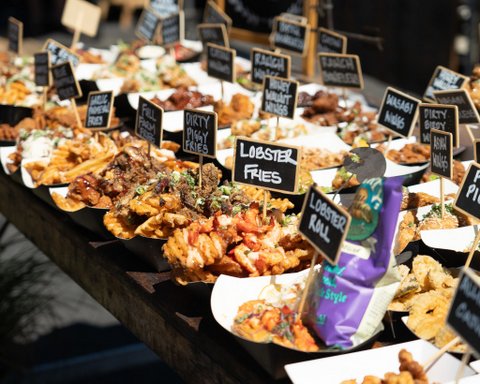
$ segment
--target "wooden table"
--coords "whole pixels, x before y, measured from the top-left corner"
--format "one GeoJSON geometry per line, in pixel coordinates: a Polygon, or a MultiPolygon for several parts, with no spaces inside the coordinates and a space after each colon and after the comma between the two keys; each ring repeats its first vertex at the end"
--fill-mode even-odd
{"type": "Polygon", "coordinates": [[[204,383],[260,383],[279,382],[272,379],[252,357],[236,342],[233,336],[218,325],[211,314],[209,296],[204,290],[178,286],[171,282],[167,273],[155,273],[118,243],[114,243],[95,248],[89,243],[100,240],[95,235],[73,223],[69,217],[48,205],[25,187],[16,183],[2,172],[0,176],[0,212],[44,252],[55,263],[152,350],[187,382],[204,383]]]}

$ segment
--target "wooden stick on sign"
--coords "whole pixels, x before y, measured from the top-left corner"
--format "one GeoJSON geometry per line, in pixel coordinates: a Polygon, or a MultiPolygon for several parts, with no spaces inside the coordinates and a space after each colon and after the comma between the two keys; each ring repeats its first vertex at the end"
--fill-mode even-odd
{"type": "Polygon", "coordinates": [[[224,83],[222,79],[221,81],[221,99],[223,103],[224,100],[224,83]]]}
{"type": "Polygon", "coordinates": [[[199,187],[202,188],[202,176],[203,160],[203,155],[199,155],[199,187]]]}
{"type": "Polygon", "coordinates": [[[83,127],[78,110],[76,102],[74,98],[72,98],[71,101],[74,111],[74,112],[76,119],[78,127],[81,128],[83,127]]]}
{"type": "Polygon", "coordinates": [[[300,317],[302,315],[308,293],[313,277],[314,273],[314,269],[318,258],[318,252],[315,252],[312,259],[311,264],[304,288],[297,312],[300,317]]]}
{"type": "Polygon", "coordinates": [[[423,365],[423,366],[425,373],[429,371],[434,364],[440,359],[443,354],[447,352],[447,351],[461,340],[458,336],[452,340],[448,343],[446,344],[427,360],[423,365]]]}
{"type": "Polygon", "coordinates": [[[384,154],[386,158],[386,156],[388,152],[392,141],[392,137],[394,137],[390,134],[389,134],[387,143],[384,154]]]}
{"type": "Polygon", "coordinates": [[[463,375],[464,370],[470,358],[471,354],[471,352],[469,348],[468,347],[466,352],[465,352],[461,361],[461,364],[458,370],[457,371],[455,380],[455,384],[458,384],[463,375]]]}
{"type": "Polygon", "coordinates": [[[444,186],[444,178],[442,177],[440,177],[440,190],[441,208],[441,217],[442,221],[444,219],[445,211],[445,205],[444,186]]]}
{"type": "Polygon", "coordinates": [[[348,106],[347,105],[347,97],[346,88],[343,87],[342,90],[342,94],[345,106],[345,108],[346,110],[348,106]]]}
{"type": "Polygon", "coordinates": [[[469,268],[475,252],[478,246],[478,244],[480,240],[480,230],[477,228],[479,227],[474,227],[477,232],[468,257],[464,267],[464,269],[469,268]]]}
{"type": "Polygon", "coordinates": [[[278,115],[276,118],[276,123],[275,136],[275,140],[279,140],[281,136],[279,129],[280,129],[279,125],[279,121],[280,117],[278,115]]]}
{"type": "Polygon", "coordinates": [[[147,146],[147,150],[149,159],[151,159],[151,145],[150,141],[146,142],[148,143],[147,146]]]}
{"type": "Polygon", "coordinates": [[[48,94],[47,96],[48,88],[49,87],[45,86],[43,88],[43,98],[42,96],[43,102],[43,110],[45,113],[46,109],[47,100],[48,94]]]}
{"type": "Polygon", "coordinates": [[[174,46],[172,45],[169,50],[170,55],[173,59],[176,64],[176,59],[174,46]]]}

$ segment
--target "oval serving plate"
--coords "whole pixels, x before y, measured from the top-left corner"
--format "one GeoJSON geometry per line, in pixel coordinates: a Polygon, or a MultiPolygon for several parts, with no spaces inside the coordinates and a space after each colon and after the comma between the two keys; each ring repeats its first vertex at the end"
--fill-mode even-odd
{"type": "MultiPolygon", "coordinates": [[[[225,275],[220,275],[214,286],[211,297],[211,307],[214,318],[225,330],[232,334],[241,345],[271,374],[277,378],[285,376],[284,365],[290,363],[307,360],[317,357],[323,357],[330,356],[352,352],[358,350],[369,348],[376,339],[381,329],[379,328],[376,334],[366,341],[347,350],[341,350],[329,348],[316,352],[305,352],[271,343],[257,343],[241,337],[233,333],[231,328],[239,306],[248,301],[258,299],[259,295],[263,288],[271,283],[272,276],[265,276],[250,278],[238,278],[225,275]]],[[[287,284],[296,282],[299,278],[304,277],[308,274],[308,269],[300,272],[283,274],[275,276],[275,283],[282,284],[287,284]]]]}

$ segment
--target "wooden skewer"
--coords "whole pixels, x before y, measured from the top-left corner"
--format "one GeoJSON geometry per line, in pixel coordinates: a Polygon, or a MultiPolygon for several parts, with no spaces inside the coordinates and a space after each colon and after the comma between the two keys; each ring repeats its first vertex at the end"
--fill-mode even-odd
{"type": "Polygon", "coordinates": [[[478,227],[474,227],[477,231],[476,236],[472,245],[469,255],[465,264],[464,269],[465,269],[469,268],[475,252],[478,246],[478,244],[480,240],[480,229],[479,231],[478,227]]]}
{"type": "Polygon", "coordinates": [[[464,369],[468,362],[470,358],[471,354],[470,350],[466,350],[468,351],[463,355],[462,361],[461,359],[461,364],[456,374],[455,383],[458,384],[463,375],[464,369]]]}
{"type": "Polygon", "coordinates": [[[441,208],[441,217],[442,221],[444,219],[445,211],[445,206],[444,187],[444,178],[442,177],[440,177],[440,190],[441,208]]]}
{"type": "Polygon", "coordinates": [[[71,101],[74,111],[74,112],[76,119],[78,127],[81,128],[83,127],[78,110],[76,102],[74,98],[72,98],[71,101]]]}
{"type": "Polygon", "coordinates": [[[442,355],[448,351],[451,347],[458,343],[461,339],[458,336],[452,340],[439,350],[424,363],[423,365],[425,373],[427,373],[434,364],[440,359],[442,355]]]}
{"type": "Polygon", "coordinates": [[[268,197],[267,194],[267,190],[264,190],[263,201],[263,212],[262,216],[263,218],[263,222],[266,222],[267,218],[267,201],[268,197]]]}
{"type": "Polygon", "coordinates": [[[300,317],[303,312],[304,308],[309,289],[310,286],[313,278],[314,273],[314,269],[318,258],[318,252],[315,252],[313,257],[309,271],[308,277],[307,277],[299,306],[297,312],[300,317]]]}
{"type": "Polygon", "coordinates": [[[202,186],[202,174],[203,160],[203,156],[201,155],[199,155],[199,187],[201,190],[202,186]]]}

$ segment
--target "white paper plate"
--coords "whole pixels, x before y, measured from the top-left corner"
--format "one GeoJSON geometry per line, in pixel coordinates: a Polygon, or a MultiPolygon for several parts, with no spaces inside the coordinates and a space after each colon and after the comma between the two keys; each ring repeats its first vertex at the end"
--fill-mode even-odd
{"type": "Polygon", "coordinates": [[[77,80],[92,80],[93,76],[94,73],[100,70],[106,66],[105,64],[91,64],[81,63],[75,68],[75,73],[77,80]]]}
{"type": "MultiPolygon", "coordinates": [[[[431,344],[423,340],[416,341],[398,344],[386,347],[373,349],[303,362],[285,365],[285,369],[290,379],[295,384],[336,384],[349,379],[356,379],[360,384],[365,376],[372,375],[383,377],[386,372],[398,372],[398,354],[401,349],[405,349],[412,353],[414,359],[421,364],[426,361],[439,350],[431,344]]],[[[461,362],[449,354],[444,354],[440,359],[428,372],[428,377],[431,382],[444,383],[455,379],[456,372],[461,362]]],[[[472,376],[475,372],[470,368],[465,366],[464,376],[472,376]]]]}
{"type": "Polygon", "coordinates": [[[457,252],[469,252],[465,250],[470,248],[475,238],[476,233],[475,230],[475,226],[468,226],[464,227],[451,229],[425,230],[420,232],[421,238],[425,245],[432,248],[450,250],[457,252]]]}
{"type": "Polygon", "coordinates": [[[137,50],[137,55],[138,55],[140,59],[144,60],[145,59],[155,59],[160,57],[164,55],[166,50],[162,47],[157,45],[145,45],[137,50]]]}
{"type": "MultiPolygon", "coordinates": [[[[411,174],[425,170],[428,166],[428,164],[419,165],[415,166],[405,166],[397,164],[387,159],[386,160],[387,166],[385,174],[385,177],[405,176],[411,174]]],[[[311,172],[314,182],[321,187],[331,187],[334,178],[337,170],[337,168],[332,169],[320,170],[311,172]]]]}
{"type": "MultiPolygon", "coordinates": [[[[440,179],[435,180],[431,181],[414,185],[408,187],[408,191],[416,193],[421,192],[427,193],[430,195],[440,198],[440,179]]],[[[456,194],[459,188],[456,184],[446,178],[444,181],[444,195],[451,194],[456,194]]]]}
{"type": "Polygon", "coordinates": [[[115,77],[117,78],[101,79],[96,80],[96,84],[98,89],[103,92],[106,91],[113,91],[115,96],[119,94],[123,84],[124,80],[124,78],[123,78],[115,77]]]}
{"type": "MultiPolygon", "coordinates": [[[[480,382],[480,375],[477,375],[473,376],[467,377],[460,379],[458,383],[463,384],[479,384],[480,382]]],[[[453,381],[449,381],[448,383],[445,384],[456,384],[456,381],[454,380],[453,381]]]]}

